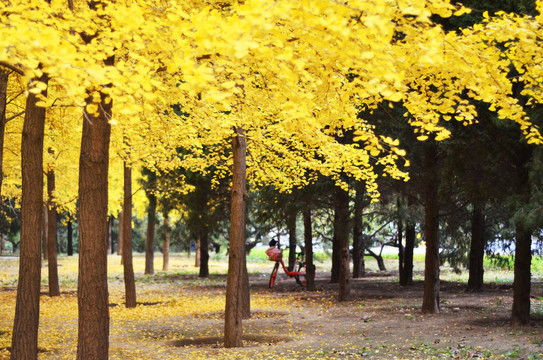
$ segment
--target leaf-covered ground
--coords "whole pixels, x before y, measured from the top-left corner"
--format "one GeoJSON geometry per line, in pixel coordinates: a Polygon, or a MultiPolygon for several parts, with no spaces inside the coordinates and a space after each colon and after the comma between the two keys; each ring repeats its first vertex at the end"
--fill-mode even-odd
{"type": "MultiPolygon", "coordinates": [[[[367,277],[351,280],[352,292],[349,301],[340,303],[335,300],[337,285],[329,284],[329,264],[318,264],[318,292],[308,293],[295,284],[294,280],[282,277],[271,292],[267,286],[272,262],[250,261],[252,318],[244,322],[244,349],[226,349],[222,347],[226,260],[212,260],[210,279],[198,279],[192,259],[179,255],[171,257],[171,270],[150,276],[143,275],[143,256],[135,256],[139,307],[130,310],[124,307],[122,273],[119,256],[109,258],[110,312],[111,316],[110,359],[380,359],[507,359],[512,358],[543,359],[543,288],[536,276],[532,286],[532,307],[533,321],[530,327],[513,329],[508,326],[512,297],[509,273],[495,275],[487,271],[487,278],[493,279],[482,293],[467,293],[461,277],[450,275],[444,268],[441,296],[442,314],[421,315],[422,282],[417,281],[413,287],[402,288],[398,286],[394,272],[368,271],[367,277]]],[[[62,295],[54,299],[47,296],[46,266],[42,272],[43,279],[39,337],[40,359],[75,359],[77,337],[77,304],[76,293],[77,257],[60,257],[59,262],[62,295]]],[[[18,260],[14,258],[1,257],[0,262],[0,359],[8,359],[14,312],[18,260]]],[[[161,265],[158,256],[155,266],[159,269],[161,265]]],[[[392,270],[396,264],[390,263],[388,267],[392,270]]]]}

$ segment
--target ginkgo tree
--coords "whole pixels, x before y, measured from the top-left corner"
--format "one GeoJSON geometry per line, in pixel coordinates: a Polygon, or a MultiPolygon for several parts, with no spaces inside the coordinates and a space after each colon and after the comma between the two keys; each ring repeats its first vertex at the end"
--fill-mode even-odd
{"type": "MultiPolygon", "coordinates": [[[[244,235],[243,210],[246,167],[248,180],[256,184],[274,184],[285,191],[309,183],[308,173],[320,173],[333,178],[346,190],[343,174],[365,182],[367,192],[377,200],[376,173],[372,158],[393,178],[408,179],[403,167],[405,154],[397,140],[377,135],[379,130],[358,116],[361,109],[370,110],[384,100],[404,103],[421,140],[434,133],[438,141],[451,135],[438,122],[451,118],[468,124],[476,120],[475,108],[466,101],[465,96],[490,103],[502,117],[518,122],[531,143],[541,143],[541,136],[509,91],[508,60],[479,33],[447,34],[430,20],[432,15],[449,16],[467,11],[444,1],[326,1],[322,0],[290,1],[253,0],[229,4],[194,1],[105,1],[75,2],[73,11],[62,1],[53,0],[45,6],[39,1],[13,1],[0,5],[0,61],[22,70],[29,81],[29,92],[39,107],[72,106],[84,110],[79,192],[82,246],[87,242],[105,243],[110,125],[135,131],[130,151],[144,152],[146,146],[156,150],[157,167],[169,168],[174,148],[182,147],[202,156],[202,146],[228,146],[233,140],[235,156],[220,160],[225,174],[234,166],[235,200],[241,205],[232,210],[232,227],[230,272],[240,268],[243,259],[239,244],[244,235]],[[352,131],[363,146],[336,141],[346,131],[352,131]],[[176,103],[190,116],[179,117],[163,110],[176,103]],[[101,203],[89,204],[89,190],[101,203]]],[[[96,253],[81,253],[81,273],[94,278],[90,287],[79,288],[80,308],[79,358],[107,358],[108,311],[105,253],[101,247],[96,253]]],[[[225,345],[241,346],[241,320],[238,307],[227,308],[226,320],[232,319],[234,326],[225,325],[225,345]]],[[[203,170],[221,156],[184,158],[178,165],[203,170]]],[[[228,278],[227,293],[240,281],[228,278]]],[[[530,70],[537,88],[537,65],[530,70]]],[[[232,300],[239,303],[241,294],[235,291],[232,300]]],[[[113,142],[125,141],[120,137],[112,137],[113,142]]]]}

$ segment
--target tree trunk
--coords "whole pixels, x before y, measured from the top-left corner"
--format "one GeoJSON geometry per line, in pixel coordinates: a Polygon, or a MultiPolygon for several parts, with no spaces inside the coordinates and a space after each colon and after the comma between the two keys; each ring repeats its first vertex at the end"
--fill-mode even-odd
{"type": "Polygon", "coordinates": [[[125,162],[124,169],[124,191],[123,214],[123,235],[124,237],[122,242],[123,246],[122,255],[123,261],[125,288],[125,306],[130,309],[137,306],[136,297],[136,292],[132,254],[132,189],[131,182],[132,180],[131,169],[125,162]]]}
{"type": "Polygon", "coordinates": [[[48,212],[48,233],[47,238],[48,268],[49,296],[60,296],[57,262],[57,214],[56,207],[54,203],[53,194],[55,190],[55,175],[54,171],[50,169],[47,173],[48,212]]]}
{"type": "Polygon", "coordinates": [[[169,270],[169,260],[170,242],[169,221],[168,214],[166,211],[163,216],[164,216],[163,224],[164,230],[163,256],[163,271],[165,271],[169,270]]]}
{"type": "Polygon", "coordinates": [[[122,209],[118,215],[119,220],[118,229],[118,238],[117,251],[117,255],[121,256],[121,264],[122,262],[122,251],[123,247],[124,231],[123,221],[124,215],[123,217],[123,212],[122,209]]]}
{"type": "Polygon", "coordinates": [[[471,223],[472,227],[471,231],[472,235],[469,259],[469,270],[468,289],[474,291],[481,291],[483,286],[484,270],[483,264],[484,258],[485,234],[485,226],[484,205],[475,202],[473,210],[471,223]]]}
{"type": "MultiPolygon", "coordinates": [[[[146,243],[145,250],[146,248],[145,265],[145,274],[154,274],[154,238],[156,215],[157,202],[157,198],[153,191],[147,191],[147,196],[149,201],[148,216],[147,232],[146,243]]],[[[156,186],[156,174],[152,171],[150,175],[149,174],[150,186],[154,189],[156,186]]]]}
{"type": "MultiPolygon", "coordinates": [[[[101,93],[101,102],[99,108],[99,113],[95,115],[84,112],[80,161],[79,184],[79,261],[78,284],[78,308],[79,306],[77,360],[108,360],[109,334],[109,317],[107,271],[107,247],[108,227],[107,223],[108,209],[108,181],[109,147],[111,129],[108,121],[111,117],[112,101],[106,102],[107,95],[101,93]]],[[[113,57],[105,61],[105,65],[113,65],[113,57]]],[[[86,103],[91,103],[93,98],[89,97],[86,103]]]]}
{"type": "Polygon", "coordinates": [[[440,313],[440,296],[439,292],[440,288],[439,270],[439,225],[438,202],[438,189],[437,146],[426,146],[425,151],[425,172],[426,176],[425,193],[425,232],[426,248],[424,288],[422,310],[423,313],[440,313]]]}
{"type": "Polygon", "coordinates": [[[244,303],[243,298],[242,289],[244,281],[245,234],[246,200],[247,196],[246,183],[246,142],[244,130],[240,128],[235,128],[235,135],[233,138],[233,174],[231,204],[231,217],[229,261],[227,280],[225,318],[224,341],[224,346],[227,348],[243,346],[242,339],[242,316],[244,303]]]}
{"type": "MultiPolygon", "coordinates": [[[[350,291],[350,285],[349,281],[350,275],[349,237],[350,230],[349,227],[349,196],[348,192],[338,187],[336,190],[336,200],[335,209],[337,216],[337,221],[335,221],[334,226],[338,226],[337,233],[338,248],[340,261],[339,264],[339,284],[338,301],[346,301],[350,291]]],[[[335,228],[334,231],[336,233],[335,228]]]]}
{"type": "Polygon", "coordinates": [[[296,238],[296,220],[297,214],[296,210],[290,210],[287,215],[287,227],[289,235],[289,250],[288,267],[289,271],[293,271],[296,260],[297,239],[296,238]]]}
{"type": "Polygon", "coordinates": [[[5,247],[5,234],[0,234],[0,255],[4,255],[5,247]]]}
{"type": "Polygon", "coordinates": [[[200,245],[199,254],[200,258],[199,277],[204,278],[209,277],[209,237],[207,225],[205,225],[201,230],[200,241],[200,245]]]}
{"type": "Polygon", "coordinates": [[[243,258],[243,269],[242,267],[243,273],[242,279],[241,298],[241,302],[242,306],[241,309],[241,313],[242,319],[251,319],[250,304],[250,287],[249,278],[246,260],[246,255],[243,258]]]}
{"type": "Polygon", "coordinates": [[[404,282],[400,281],[400,286],[407,286],[413,284],[413,256],[415,244],[416,236],[416,232],[415,225],[408,221],[406,225],[405,236],[404,261],[404,267],[403,269],[405,273],[401,278],[404,282]]]}
{"type": "Polygon", "coordinates": [[[334,213],[333,228],[332,251],[332,259],[331,276],[330,283],[339,283],[340,261],[341,261],[340,256],[340,245],[339,234],[338,232],[341,226],[339,219],[339,215],[337,207],[337,198],[334,203],[335,209],[334,213]]]}
{"type": "Polygon", "coordinates": [[[42,210],[43,221],[42,226],[42,231],[41,235],[42,239],[43,255],[43,260],[48,260],[48,243],[47,239],[48,235],[48,209],[46,204],[44,204],[42,210]]]}
{"type": "Polygon", "coordinates": [[[405,274],[405,250],[403,244],[403,220],[401,216],[401,202],[399,198],[397,200],[397,210],[398,214],[397,223],[397,242],[398,246],[399,268],[399,283],[401,284],[406,282],[404,278],[405,274]]]}
{"type": "Polygon", "coordinates": [[[9,78],[10,71],[0,66],[0,200],[2,192],[3,172],[3,161],[4,143],[5,135],[6,117],[7,95],[7,89],[9,78]]]}
{"type": "Polygon", "coordinates": [[[72,221],[70,218],[67,223],[67,255],[69,256],[73,256],[74,251],[73,250],[73,226],[72,221]]]}
{"type": "MultiPolygon", "coordinates": [[[[26,103],[21,149],[22,189],[20,251],[19,272],[16,301],[14,324],[12,335],[11,360],[28,359],[38,359],[39,299],[40,295],[41,267],[41,238],[43,219],[43,147],[45,118],[46,114],[45,108],[38,107],[36,104],[39,100],[35,94],[29,93],[26,103]]],[[[44,74],[40,81],[47,83],[47,78],[44,74]]]]}
{"type": "Polygon", "coordinates": [[[194,266],[196,267],[200,267],[200,236],[199,234],[196,238],[195,253],[195,261],[194,266]]]}
{"type": "Polygon", "coordinates": [[[514,268],[513,299],[511,325],[515,327],[518,326],[528,325],[530,320],[530,307],[531,277],[531,232],[526,229],[521,224],[517,224],[515,228],[516,232],[516,244],[514,268]]]}
{"type": "Polygon", "coordinates": [[[112,240],[113,232],[113,227],[114,217],[111,215],[109,215],[108,220],[108,246],[107,250],[108,254],[113,254],[112,250],[113,244],[113,238],[112,240]]]}
{"type": "Polygon", "coordinates": [[[311,204],[311,194],[309,194],[307,199],[302,210],[303,215],[304,229],[305,260],[306,262],[306,287],[307,291],[316,291],[315,282],[315,267],[313,259],[312,227],[310,202],[311,204]]]}
{"type": "Polygon", "coordinates": [[[365,252],[365,243],[362,234],[364,202],[364,191],[362,183],[358,182],[356,184],[356,191],[354,207],[353,232],[353,278],[357,278],[364,276],[365,270],[364,254],[365,252]]]}

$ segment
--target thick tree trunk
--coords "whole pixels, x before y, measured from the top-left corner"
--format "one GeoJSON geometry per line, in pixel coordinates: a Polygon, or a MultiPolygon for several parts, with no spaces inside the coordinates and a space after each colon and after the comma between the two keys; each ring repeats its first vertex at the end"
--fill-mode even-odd
{"type": "Polygon", "coordinates": [[[313,259],[312,227],[311,214],[310,202],[311,202],[309,194],[309,198],[304,205],[302,212],[303,213],[304,233],[305,256],[306,266],[306,289],[309,291],[316,291],[315,282],[315,267],[313,259]]]}
{"type": "Polygon", "coordinates": [[[123,235],[124,237],[122,242],[123,246],[122,255],[123,261],[125,288],[125,306],[130,309],[137,306],[136,297],[136,290],[133,266],[132,249],[132,191],[131,180],[132,182],[131,168],[125,164],[124,169],[124,191],[123,214],[123,235]]]}
{"type": "Polygon", "coordinates": [[[426,146],[425,151],[425,173],[427,177],[425,187],[425,233],[426,247],[424,288],[422,310],[423,313],[440,313],[440,308],[439,249],[439,225],[438,202],[438,184],[437,151],[436,146],[426,146]]]}
{"type": "Polygon", "coordinates": [[[242,267],[243,273],[242,279],[241,298],[241,302],[242,306],[241,309],[241,313],[242,319],[251,319],[250,302],[250,287],[248,271],[247,267],[246,256],[244,256],[243,259],[243,269],[242,267]]]}
{"type": "Polygon", "coordinates": [[[166,212],[164,213],[163,228],[164,233],[163,252],[163,266],[162,270],[165,271],[169,270],[169,261],[170,241],[169,222],[168,213],[166,212]]]}
{"type": "Polygon", "coordinates": [[[333,224],[339,227],[337,230],[337,236],[339,256],[340,261],[339,264],[339,282],[338,301],[345,301],[350,293],[350,285],[349,281],[350,275],[349,237],[350,229],[349,225],[350,221],[349,217],[349,196],[348,192],[338,187],[336,190],[336,201],[335,210],[337,214],[337,221],[333,224]]]}
{"type": "Polygon", "coordinates": [[[408,221],[406,226],[405,235],[404,261],[404,267],[403,269],[405,273],[401,278],[400,285],[403,286],[413,285],[413,258],[416,236],[416,232],[415,225],[408,221]]]}
{"type": "Polygon", "coordinates": [[[47,175],[48,210],[48,233],[47,238],[48,268],[49,296],[60,296],[57,262],[57,214],[53,196],[55,189],[55,175],[53,170],[48,170],[47,175]]]}
{"type": "Polygon", "coordinates": [[[200,242],[200,248],[199,254],[200,258],[199,277],[205,278],[209,276],[209,238],[208,229],[206,225],[201,229],[200,242]]]}
{"type": "MultiPolygon", "coordinates": [[[[153,191],[148,191],[147,196],[149,201],[148,216],[147,232],[146,243],[145,250],[146,248],[145,265],[145,274],[154,274],[154,238],[156,215],[157,202],[157,198],[153,191]]],[[[154,189],[156,186],[156,174],[153,171],[149,177],[150,182],[150,186],[154,189]]]]}
{"type": "MultiPolygon", "coordinates": [[[[41,267],[41,238],[43,219],[43,147],[45,118],[46,114],[45,109],[37,106],[38,99],[36,95],[29,93],[26,103],[21,149],[22,189],[20,251],[19,272],[16,301],[14,325],[12,336],[11,360],[38,359],[39,299],[40,295],[41,267]]],[[[47,82],[45,74],[40,81],[47,82]]]]}
{"type": "Polygon", "coordinates": [[[293,272],[294,265],[296,261],[296,251],[297,247],[296,230],[296,220],[297,214],[296,210],[290,210],[287,215],[287,227],[289,235],[289,248],[288,269],[293,272]]]}
{"type": "MultiPolygon", "coordinates": [[[[108,359],[109,336],[109,319],[107,269],[107,246],[108,228],[107,224],[108,208],[108,181],[109,147],[111,127],[108,121],[111,117],[111,101],[106,102],[107,95],[101,93],[101,102],[99,108],[99,113],[95,115],[84,112],[80,161],[79,184],[79,256],[78,301],[79,310],[77,360],[103,360],[108,359]]],[[[113,65],[113,59],[107,59],[105,65],[113,65]]],[[[90,103],[93,99],[89,98],[86,102],[90,103]]]]}
{"type": "Polygon", "coordinates": [[[530,304],[531,282],[531,232],[525,229],[521,224],[517,224],[515,229],[516,231],[516,244],[514,270],[513,299],[511,323],[512,326],[519,326],[528,325],[530,320],[530,304]]]}
{"type": "Polygon", "coordinates": [[[3,172],[3,159],[4,145],[5,133],[6,117],[7,95],[7,89],[9,78],[10,71],[0,66],[0,200],[2,192],[3,172]]]}
{"type": "Polygon", "coordinates": [[[242,339],[242,320],[244,303],[242,290],[244,282],[245,234],[246,200],[247,196],[246,183],[246,141],[244,131],[240,128],[235,129],[236,134],[233,138],[233,160],[234,158],[231,204],[231,217],[229,261],[227,280],[224,337],[224,346],[227,348],[243,346],[242,339]]]}
{"type": "Polygon", "coordinates": [[[365,275],[365,264],[364,260],[365,244],[362,234],[363,221],[364,199],[364,189],[362,183],[358,182],[356,185],[356,191],[354,207],[353,232],[353,278],[358,278],[365,275]]]}
{"type": "Polygon", "coordinates": [[[483,286],[484,270],[483,264],[484,258],[485,234],[485,223],[484,208],[482,204],[476,203],[475,202],[473,210],[471,223],[472,227],[471,231],[472,235],[469,259],[469,270],[468,289],[474,291],[481,291],[483,286]]]}

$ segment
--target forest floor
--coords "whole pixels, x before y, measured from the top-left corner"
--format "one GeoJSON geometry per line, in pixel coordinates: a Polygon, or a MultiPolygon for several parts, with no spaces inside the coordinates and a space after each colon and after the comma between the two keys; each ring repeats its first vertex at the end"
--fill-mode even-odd
{"type": "MultiPolygon", "coordinates": [[[[268,287],[268,277],[272,262],[249,262],[252,318],[244,321],[244,348],[226,350],[222,345],[223,334],[226,260],[211,260],[211,275],[208,279],[199,279],[192,259],[180,255],[172,257],[170,271],[148,276],[143,275],[143,256],[135,255],[135,264],[139,305],[134,309],[126,309],[123,304],[124,286],[119,256],[109,256],[110,317],[110,359],[502,359],[543,359],[543,283],[536,275],[532,284],[532,324],[522,328],[510,328],[509,323],[512,300],[512,292],[509,272],[504,278],[487,271],[485,289],[478,293],[467,292],[462,278],[444,268],[441,274],[441,314],[425,315],[420,311],[423,288],[419,263],[414,286],[398,287],[397,272],[368,270],[365,277],[351,280],[351,293],[347,302],[337,302],[337,284],[330,284],[327,264],[318,264],[317,292],[308,292],[283,275],[271,291],[268,287]]],[[[75,359],[77,338],[76,257],[60,257],[59,261],[62,295],[54,299],[47,296],[46,265],[43,269],[43,284],[40,308],[39,359],[75,359]]],[[[15,303],[17,259],[0,257],[0,359],[8,359],[15,303]]],[[[392,270],[396,264],[389,262],[387,267],[392,270]]]]}

